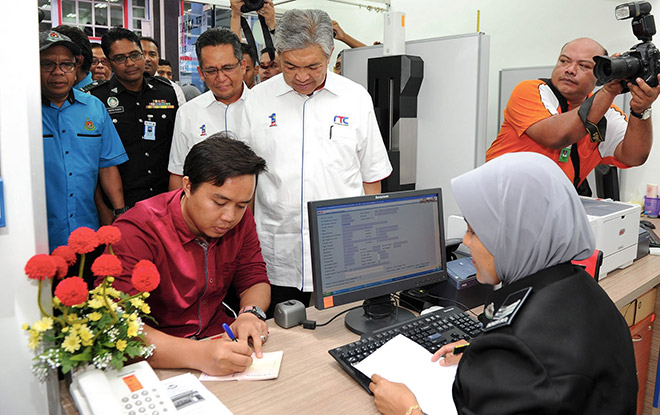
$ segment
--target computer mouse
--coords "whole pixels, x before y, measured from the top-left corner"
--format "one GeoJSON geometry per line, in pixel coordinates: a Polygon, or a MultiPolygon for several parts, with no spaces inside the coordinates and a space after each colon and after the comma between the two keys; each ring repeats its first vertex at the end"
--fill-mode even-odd
{"type": "Polygon", "coordinates": [[[647,220],[640,220],[640,226],[641,226],[648,229],[655,229],[656,227],[654,224],[647,220]]]}

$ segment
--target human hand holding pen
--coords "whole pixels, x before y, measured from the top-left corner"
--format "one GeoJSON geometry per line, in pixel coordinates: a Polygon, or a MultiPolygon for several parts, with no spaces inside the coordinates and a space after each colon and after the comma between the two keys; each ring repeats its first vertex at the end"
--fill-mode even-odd
{"type": "Polygon", "coordinates": [[[258,318],[253,313],[242,313],[237,318],[230,326],[239,341],[247,341],[251,340],[254,351],[257,358],[263,358],[262,349],[263,344],[267,340],[268,332],[268,327],[266,323],[258,318]]]}
{"type": "Polygon", "coordinates": [[[436,351],[431,358],[432,362],[438,361],[441,366],[449,366],[457,364],[460,360],[462,356],[462,353],[454,353],[454,350],[457,346],[468,345],[468,342],[464,340],[459,341],[455,342],[445,345],[436,351]]]}

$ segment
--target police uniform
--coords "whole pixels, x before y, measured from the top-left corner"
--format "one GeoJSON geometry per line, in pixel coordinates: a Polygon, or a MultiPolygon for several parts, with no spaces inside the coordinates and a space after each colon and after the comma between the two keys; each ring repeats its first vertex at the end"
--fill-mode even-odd
{"type": "Polygon", "coordinates": [[[178,107],[176,93],[168,82],[161,77],[144,77],[141,91],[135,92],[127,90],[114,76],[108,81],[97,81],[82,89],[100,99],[104,104],[125,147],[130,161],[119,166],[124,192],[125,205],[130,207],[139,201],[167,191],[169,182],[169,175],[167,168],[176,112],[178,107]]]}
{"type": "Polygon", "coordinates": [[[579,267],[567,262],[543,270],[505,286],[493,293],[486,309],[499,310],[486,326],[484,333],[473,340],[459,363],[453,390],[453,395],[458,414],[635,414],[637,391],[637,380],[632,342],[626,322],[611,300],[598,283],[579,267]],[[518,303],[506,301],[507,296],[529,289],[529,295],[518,303]]]}

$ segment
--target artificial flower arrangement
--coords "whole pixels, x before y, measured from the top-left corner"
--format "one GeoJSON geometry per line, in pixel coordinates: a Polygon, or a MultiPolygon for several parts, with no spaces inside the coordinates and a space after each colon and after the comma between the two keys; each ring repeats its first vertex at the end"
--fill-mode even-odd
{"type": "Polygon", "coordinates": [[[113,254],[112,245],[122,239],[119,229],[113,226],[103,226],[97,231],[83,227],[74,230],[68,240],[68,245],[56,248],[51,255],[39,254],[32,257],[25,266],[27,276],[38,281],[38,304],[43,318],[32,325],[22,325],[28,334],[28,347],[36,352],[33,373],[43,382],[49,368],[60,368],[64,374],[75,368],[91,365],[101,370],[111,367],[119,370],[129,358],[141,357],[148,358],[153,352],[154,346],[146,343],[143,331],[143,316],[151,319],[149,305],[144,301],[160,282],[160,276],[155,265],[147,260],[138,261],[132,272],[132,284],[139,293],[131,296],[113,288],[112,283],[122,270],[121,261],[113,254]],[[97,248],[101,244],[106,244],[109,254],[100,255],[90,267],[95,276],[104,278],[102,283],[92,290],[88,290],[87,284],[82,277],[85,255],[97,248]],[[64,278],[57,286],[52,301],[53,309],[60,311],[60,315],[51,315],[43,309],[40,299],[44,281],[53,277],[64,278]],[[69,267],[76,263],[76,253],[80,254],[79,275],[66,278],[69,267]]]}

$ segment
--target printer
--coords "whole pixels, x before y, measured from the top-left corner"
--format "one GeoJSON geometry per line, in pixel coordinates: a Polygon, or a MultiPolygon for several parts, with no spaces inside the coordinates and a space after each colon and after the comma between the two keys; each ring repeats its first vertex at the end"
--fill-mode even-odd
{"type": "Polygon", "coordinates": [[[596,249],[603,251],[603,260],[600,270],[599,279],[605,278],[610,271],[631,265],[636,257],[637,253],[641,207],[639,205],[600,199],[580,197],[595,237],[596,249]]]}

